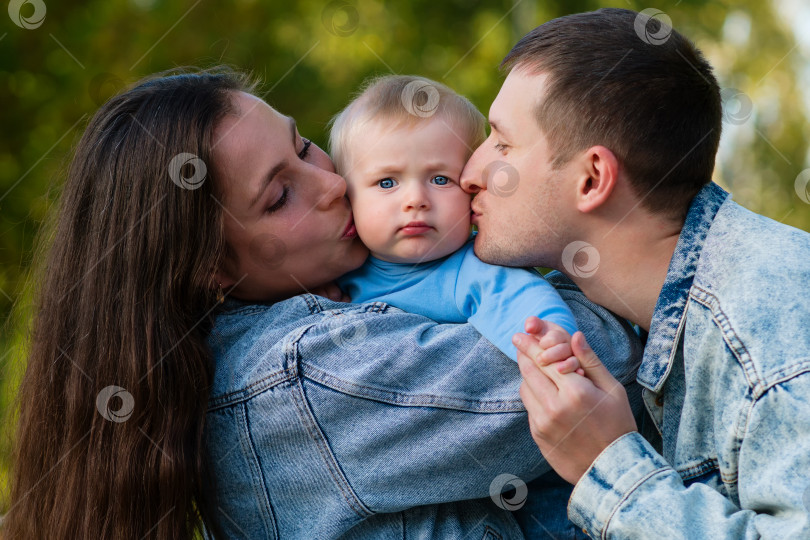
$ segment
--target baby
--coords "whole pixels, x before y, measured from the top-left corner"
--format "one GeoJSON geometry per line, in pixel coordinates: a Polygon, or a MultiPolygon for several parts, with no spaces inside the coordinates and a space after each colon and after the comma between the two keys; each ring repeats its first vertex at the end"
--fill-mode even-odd
{"type": "Polygon", "coordinates": [[[475,233],[471,233],[471,196],[458,185],[461,172],[472,151],[485,140],[485,119],[471,102],[439,83],[421,77],[396,75],[377,78],[366,84],[361,94],[333,119],[329,145],[338,173],[345,177],[357,232],[371,254],[364,266],[339,278],[337,284],[356,302],[382,301],[409,312],[422,314],[440,323],[470,323],[486,338],[515,361],[518,355],[511,336],[524,330],[524,320],[532,315],[559,325],[572,335],[577,330],[573,314],[558,293],[539,273],[528,269],[496,266],[482,262],[473,252],[475,233]]]}

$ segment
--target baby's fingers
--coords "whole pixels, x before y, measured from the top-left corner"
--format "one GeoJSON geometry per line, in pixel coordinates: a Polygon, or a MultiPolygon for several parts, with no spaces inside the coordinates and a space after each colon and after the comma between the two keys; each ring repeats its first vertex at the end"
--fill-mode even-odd
{"type": "Polygon", "coordinates": [[[570,343],[560,343],[552,346],[544,350],[539,359],[540,363],[546,365],[564,360],[572,356],[573,354],[570,343]]]}
{"type": "Polygon", "coordinates": [[[530,316],[525,320],[524,325],[524,329],[526,333],[533,334],[539,337],[541,335],[545,332],[546,328],[544,321],[535,316],[530,316]]]}
{"type": "Polygon", "coordinates": [[[560,343],[570,342],[571,336],[565,329],[553,322],[542,320],[535,316],[529,316],[524,323],[524,328],[526,333],[535,337],[542,348],[549,348],[560,343]]]}
{"type": "Polygon", "coordinates": [[[561,374],[576,373],[584,377],[584,370],[580,367],[579,360],[575,356],[571,356],[566,359],[561,361],[554,364],[553,368],[557,370],[557,372],[561,374]]]}

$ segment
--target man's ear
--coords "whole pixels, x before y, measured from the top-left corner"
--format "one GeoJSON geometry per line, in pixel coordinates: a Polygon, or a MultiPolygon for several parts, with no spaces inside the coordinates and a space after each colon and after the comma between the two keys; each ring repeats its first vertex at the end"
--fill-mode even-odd
{"type": "Polygon", "coordinates": [[[577,183],[576,206],[579,211],[584,213],[591,212],[601,207],[607,202],[614,190],[618,181],[619,167],[618,161],[614,153],[604,146],[594,146],[587,149],[581,156],[582,166],[580,170],[581,174],[577,183]]]}

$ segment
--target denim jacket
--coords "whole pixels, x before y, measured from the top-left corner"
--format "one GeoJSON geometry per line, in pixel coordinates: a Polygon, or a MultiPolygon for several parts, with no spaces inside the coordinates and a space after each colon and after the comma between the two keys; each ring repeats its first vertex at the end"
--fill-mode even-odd
{"type": "MultiPolygon", "coordinates": [[[[228,538],[317,539],[338,538],[387,539],[391,538],[494,539],[524,538],[515,518],[501,503],[495,479],[507,474],[528,481],[550,470],[532,439],[518,391],[521,379],[517,365],[467,324],[441,324],[383,303],[345,304],[306,294],[270,305],[225,301],[208,341],[215,359],[215,375],[206,420],[206,463],[213,479],[207,489],[215,495],[216,521],[228,538]]],[[[635,372],[641,359],[641,343],[631,326],[590,301],[561,275],[550,278],[570,305],[579,326],[619,380],[635,389],[635,372]]]]}
{"type": "Polygon", "coordinates": [[[569,503],[569,517],[595,538],[739,539],[744,538],[810,538],[810,235],[741,208],[716,183],[703,188],[691,205],[658,299],[638,376],[654,429],[647,434],[653,445],[637,433],[626,434],[604,450],[575,487],[569,503]]]}

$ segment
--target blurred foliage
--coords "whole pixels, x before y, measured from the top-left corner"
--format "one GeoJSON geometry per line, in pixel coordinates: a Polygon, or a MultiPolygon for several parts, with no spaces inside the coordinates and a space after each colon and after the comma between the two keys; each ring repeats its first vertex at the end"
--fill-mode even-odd
{"type": "MultiPolygon", "coordinates": [[[[24,363],[23,337],[30,312],[30,285],[26,285],[36,233],[57,195],[72,149],[91,115],[108,96],[148,74],[179,66],[209,66],[224,63],[253,72],[264,80],[264,98],[273,106],[296,117],[301,133],[324,147],[326,122],[345,105],[364,77],[389,72],[420,74],[444,82],[470,98],[485,114],[503,81],[496,67],[515,42],[530,29],[554,17],[610,5],[602,1],[468,0],[395,2],[387,0],[264,2],[257,0],[174,2],[155,0],[44,1],[48,11],[39,28],[24,29],[0,14],[0,252],[0,313],[5,321],[0,336],[0,412],[8,414],[24,363]]],[[[751,209],[788,224],[810,231],[810,206],[799,199],[793,181],[808,165],[807,115],[797,73],[808,68],[807,50],[799,46],[783,7],[757,0],[717,1],[680,0],[658,3],[677,29],[695,41],[715,67],[721,86],[737,90],[729,93],[730,121],[726,123],[716,180],[733,190],[737,200],[751,209]]],[[[0,488],[4,487],[10,438],[0,438],[0,488]]],[[[20,7],[23,19],[37,15],[33,0],[20,7]]],[[[612,4],[642,10],[648,5],[628,0],[612,4]]]]}

